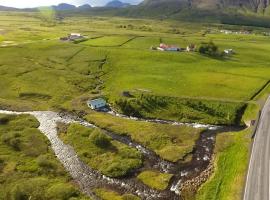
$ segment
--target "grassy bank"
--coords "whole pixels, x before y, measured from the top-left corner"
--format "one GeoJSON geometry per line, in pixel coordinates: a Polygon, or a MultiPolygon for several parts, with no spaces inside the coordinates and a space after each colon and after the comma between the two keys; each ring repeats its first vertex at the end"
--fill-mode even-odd
{"type": "MultiPolygon", "coordinates": [[[[249,151],[251,142],[251,136],[253,131],[253,127],[249,128],[239,132],[222,133],[217,136],[216,144],[215,149],[215,171],[211,178],[200,188],[196,197],[196,200],[232,200],[230,199],[239,200],[242,198],[242,193],[244,186],[247,168],[248,168],[249,155],[249,151]]],[[[244,115],[243,116],[243,120],[249,124],[251,120],[255,119],[259,109],[258,105],[254,104],[249,104],[244,115]]]]}
{"type": "Polygon", "coordinates": [[[240,200],[244,186],[246,171],[248,166],[249,150],[251,132],[249,129],[244,131],[231,133],[226,133],[218,135],[217,140],[215,151],[216,155],[215,162],[215,171],[213,175],[208,182],[205,183],[198,192],[195,200],[233,200],[240,200]]]}
{"type": "Polygon", "coordinates": [[[116,101],[115,105],[120,111],[126,115],[147,118],[155,118],[178,121],[181,122],[196,122],[208,124],[216,124],[239,125],[241,124],[241,117],[246,107],[245,103],[220,101],[197,99],[190,99],[171,97],[148,95],[140,94],[142,95],[135,95],[134,98],[122,98],[116,101]]]}
{"type": "Polygon", "coordinates": [[[75,150],[81,159],[86,163],[93,168],[98,170],[104,174],[110,177],[116,177],[123,176],[142,165],[142,155],[135,149],[133,149],[123,144],[113,140],[109,137],[104,134],[101,130],[88,128],[79,125],[73,124],[67,128],[66,132],[62,131],[61,132],[62,139],[67,143],[74,147],[75,150]]]}
{"type": "Polygon", "coordinates": [[[72,181],[65,171],[63,167],[56,158],[49,146],[49,142],[37,128],[39,125],[35,118],[28,116],[12,116],[0,115],[0,199],[10,200],[17,199],[51,200],[60,199],[64,199],[85,200],[89,199],[80,193],[76,185],[72,181]]]}
{"type": "Polygon", "coordinates": [[[173,126],[165,124],[160,124],[145,122],[141,122],[132,120],[124,119],[107,114],[95,112],[87,115],[86,118],[88,121],[93,123],[100,127],[116,133],[129,136],[135,141],[140,143],[146,147],[154,151],[163,158],[167,160],[175,162],[181,159],[188,153],[192,151],[196,141],[199,137],[202,131],[203,130],[185,126],[173,126]]]}

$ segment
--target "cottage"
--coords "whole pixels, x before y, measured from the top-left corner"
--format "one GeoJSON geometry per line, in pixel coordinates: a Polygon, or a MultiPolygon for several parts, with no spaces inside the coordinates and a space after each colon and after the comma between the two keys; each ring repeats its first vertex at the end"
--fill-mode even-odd
{"type": "Polygon", "coordinates": [[[87,103],[88,106],[92,109],[93,109],[93,110],[102,108],[106,106],[106,101],[104,99],[100,98],[99,99],[89,100],[87,103]]]}

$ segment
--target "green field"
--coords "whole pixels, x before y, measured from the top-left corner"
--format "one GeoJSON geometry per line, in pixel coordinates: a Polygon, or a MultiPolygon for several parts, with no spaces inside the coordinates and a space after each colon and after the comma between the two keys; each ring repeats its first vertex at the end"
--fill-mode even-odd
{"type": "Polygon", "coordinates": [[[37,128],[40,124],[34,118],[26,115],[18,116],[12,116],[0,115],[0,199],[6,200],[11,199],[37,199],[41,200],[70,199],[85,200],[89,199],[80,193],[77,186],[72,181],[59,161],[55,157],[51,149],[48,141],[37,128]]]}
{"type": "MultiPolygon", "coordinates": [[[[123,119],[106,114],[91,111],[85,104],[88,99],[103,97],[121,113],[146,118],[154,118],[188,122],[229,125],[242,125],[256,118],[254,113],[258,111],[257,102],[262,103],[270,92],[269,80],[270,74],[269,66],[270,60],[270,37],[262,34],[269,29],[251,27],[164,20],[136,19],[113,17],[104,17],[67,14],[61,20],[49,19],[41,12],[0,12],[0,109],[27,111],[33,110],[74,111],[101,128],[126,136],[152,150],[164,159],[174,162],[181,160],[194,149],[195,142],[204,130],[181,126],[175,126],[123,119]],[[236,54],[219,58],[208,57],[196,52],[164,52],[149,50],[162,42],[183,47],[193,43],[198,46],[203,42],[213,41],[221,51],[232,48],[236,54]],[[80,43],[63,42],[58,39],[72,32],[79,32],[88,37],[88,40],[80,43]],[[252,30],[252,35],[222,35],[218,29],[252,30]],[[127,91],[134,96],[123,97],[123,91],[127,91]]],[[[27,195],[55,199],[52,195],[69,195],[77,199],[84,199],[65,173],[62,167],[53,156],[47,142],[36,128],[38,124],[32,117],[10,117],[7,124],[0,123],[1,134],[0,149],[0,185],[0,198],[4,199],[14,191],[27,195]],[[37,163],[52,166],[54,170],[44,169],[37,163]],[[26,180],[25,187],[19,185],[26,180]],[[19,155],[20,161],[16,159],[19,155]]],[[[72,145],[82,160],[92,167],[111,177],[121,177],[142,166],[142,155],[136,150],[128,147],[105,136],[103,132],[73,124],[66,128],[60,129],[61,137],[66,143],[72,145]]],[[[215,151],[215,171],[211,179],[202,186],[197,195],[197,200],[220,199],[240,199],[248,157],[248,150],[250,142],[249,129],[238,133],[226,133],[218,135],[215,151]]],[[[141,175],[141,180],[154,188],[163,189],[169,178],[154,174],[158,184],[153,183],[152,174],[141,175]]],[[[96,193],[103,199],[137,199],[133,196],[121,195],[106,189],[97,189],[96,193]]]]}

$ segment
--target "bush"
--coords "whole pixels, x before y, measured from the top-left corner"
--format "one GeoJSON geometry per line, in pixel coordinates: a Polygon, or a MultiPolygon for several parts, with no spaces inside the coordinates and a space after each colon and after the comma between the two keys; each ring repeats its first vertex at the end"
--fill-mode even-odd
{"type": "Polygon", "coordinates": [[[72,185],[63,183],[59,183],[50,187],[47,191],[47,196],[51,199],[67,200],[71,198],[71,197],[75,197],[79,196],[78,192],[72,185]]]}
{"type": "Polygon", "coordinates": [[[38,157],[36,161],[37,161],[37,164],[41,167],[45,169],[50,169],[55,168],[55,167],[54,163],[50,161],[48,157],[44,155],[42,155],[38,157]]]}
{"type": "Polygon", "coordinates": [[[89,138],[95,145],[101,148],[107,148],[111,146],[112,145],[111,142],[111,138],[110,138],[100,131],[101,130],[96,129],[90,134],[89,138]]]}
{"type": "Polygon", "coordinates": [[[15,150],[18,151],[20,150],[20,147],[21,141],[19,137],[21,136],[17,133],[14,133],[10,132],[12,133],[7,133],[3,135],[1,139],[2,141],[2,142],[11,147],[15,150]]]}

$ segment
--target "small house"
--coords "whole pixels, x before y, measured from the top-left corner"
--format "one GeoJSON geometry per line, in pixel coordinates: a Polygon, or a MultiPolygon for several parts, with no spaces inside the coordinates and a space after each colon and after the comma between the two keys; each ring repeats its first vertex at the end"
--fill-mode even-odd
{"type": "Polygon", "coordinates": [[[93,108],[93,110],[102,108],[106,106],[106,101],[104,99],[100,98],[92,100],[89,100],[87,103],[87,104],[92,110],[93,108]]]}

